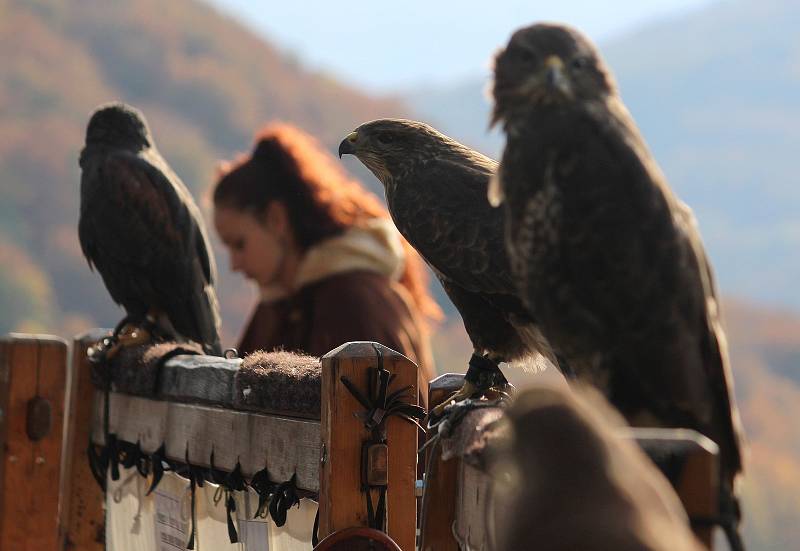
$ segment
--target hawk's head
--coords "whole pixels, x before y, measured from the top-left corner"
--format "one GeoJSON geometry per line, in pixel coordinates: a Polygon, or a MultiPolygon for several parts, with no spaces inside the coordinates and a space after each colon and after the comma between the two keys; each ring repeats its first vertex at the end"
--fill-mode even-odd
{"type": "Polygon", "coordinates": [[[145,119],[141,112],[130,106],[120,102],[114,102],[102,105],[95,110],[88,124],[86,135],[86,144],[100,144],[120,147],[137,151],[144,148],[152,146],[149,129],[145,119]]]}
{"type": "Polygon", "coordinates": [[[402,119],[379,119],[362,124],[352,132],[340,143],[338,151],[340,157],[345,154],[353,154],[385,185],[412,169],[418,161],[444,156],[464,147],[425,123],[402,119]]]}
{"type": "Polygon", "coordinates": [[[495,104],[491,124],[520,118],[532,107],[570,102],[600,99],[616,92],[613,78],[607,69],[594,45],[580,32],[567,26],[552,24],[536,24],[516,31],[505,48],[498,53],[495,59],[493,93],[495,104]]]}

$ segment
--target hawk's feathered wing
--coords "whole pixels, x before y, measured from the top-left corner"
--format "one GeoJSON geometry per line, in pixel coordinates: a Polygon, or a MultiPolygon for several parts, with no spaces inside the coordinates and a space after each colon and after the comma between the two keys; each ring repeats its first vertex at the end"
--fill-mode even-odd
{"type": "Polygon", "coordinates": [[[137,154],[126,150],[93,145],[86,148],[82,154],[81,207],[79,234],[82,249],[88,261],[98,269],[112,298],[130,314],[144,316],[152,307],[163,313],[176,332],[187,338],[204,344],[210,352],[221,353],[219,334],[219,311],[214,289],[215,265],[200,213],[188,190],[171,170],[155,149],[149,148],[137,154]]]}
{"type": "Polygon", "coordinates": [[[615,97],[606,102],[585,106],[569,105],[537,110],[518,133],[509,136],[502,163],[503,183],[509,217],[509,248],[515,256],[515,275],[547,338],[578,375],[598,385],[632,423],[693,427],[716,441],[722,449],[722,464],[730,480],[741,467],[737,413],[731,401],[731,379],[711,272],[690,210],[674,197],[623,105],[615,97]]]}
{"type": "Polygon", "coordinates": [[[537,350],[555,364],[555,359],[535,325],[529,313],[517,295],[504,246],[504,212],[490,206],[486,198],[488,182],[498,163],[475,152],[460,159],[442,157],[424,160],[412,171],[399,175],[387,188],[387,202],[393,219],[401,233],[431,266],[462,317],[468,334],[476,348],[498,353],[508,361],[518,359],[537,350]]]}

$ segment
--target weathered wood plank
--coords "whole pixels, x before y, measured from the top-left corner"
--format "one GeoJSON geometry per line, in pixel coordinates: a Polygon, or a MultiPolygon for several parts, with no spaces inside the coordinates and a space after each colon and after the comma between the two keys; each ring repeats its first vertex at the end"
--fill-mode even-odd
{"type": "MultiPolygon", "coordinates": [[[[297,472],[297,487],[312,492],[319,492],[320,422],[250,413],[198,405],[169,402],[110,392],[109,413],[109,432],[128,442],[138,442],[145,453],[154,453],[164,442],[167,458],[183,463],[187,455],[192,465],[209,466],[212,450],[216,468],[232,472],[238,460],[244,475],[248,478],[266,466],[271,480],[278,482],[287,481],[297,472]]],[[[103,392],[97,391],[93,410],[92,441],[98,444],[104,444],[103,421],[103,392]]]]}
{"type": "Polygon", "coordinates": [[[91,377],[92,367],[87,358],[87,349],[110,331],[97,329],[76,337],[73,342],[67,400],[68,399],[66,431],[64,472],[71,486],[62,494],[62,513],[67,522],[64,537],[66,550],[95,551],[103,551],[105,546],[104,515],[103,506],[104,500],[103,493],[92,475],[88,464],[86,451],[90,440],[90,433],[92,424],[94,387],[91,377]]]}
{"type": "Polygon", "coordinates": [[[4,450],[0,455],[0,534],[3,534],[4,514],[4,496],[6,491],[5,474],[5,466],[7,462],[5,450],[7,449],[6,443],[8,436],[8,420],[11,368],[11,358],[9,347],[0,342],[0,450],[4,450]]]}
{"type": "Polygon", "coordinates": [[[61,550],[59,506],[59,492],[63,437],[63,414],[67,373],[67,343],[58,337],[43,335],[28,335],[12,334],[0,341],[0,371],[3,375],[3,402],[2,413],[5,435],[1,458],[4,465],[0,482],[0,549],[29,550],[61,550]]]}
{"type": "MultiPolygon", "coordinates": [[[[364,395],[368,396],[367,372],[377,364],[376,346],[382,351],[384,368],[397,376],[390,390],[411,386],[410,398],[415,405],[418,399],[417,368],[412,362],[400,354],[376,343],[352,342],[341,346],[322,357],[322,435],[325,460],[321,469],[320,516],[319,536],[323,538],[333,532],[354,526],[364,526],[368,524],[365,496],[361,491],[361,445],[369,436],[361,421],[353,415],[365,409],[350,393],[341,381],[341,377],[347,377],[364,395]]],[[[415,495],[417,430],[414,425],[397,417],[390,417],[386,423],[388,448],[387,530],[390,537],[403,549],[413,550],[415,546],[416,504],[415,495]]]]}
{"type": "Polygon", "coordinates": [[[491,487],[491,477],[485,473],[463,461],[458,461],[458,488],[455,524],[452,529],[458,539],[461,549],[491,549],[487,527],[488,516],[487,507],[490,501],[491,487]]]}
{"type": "MultiPolygon", "coordinates": [[[[459,551],[459,547],[453,535],[452,528],[456,518],[456,497],[458,490],[459,460],[446,461],[441,457],[441,445],[432,445],[428,450],[426,458],[425,486],[422,500],[420,530],[421,535],[420,546],[421,551],[459,551]]],[[[435,408],[463,385],[463,374],[449,373],[440,376],[430,382],[428,403],[430,409],[435,408]]],[[[435,435],[429,434],[429,438],[435,435]]]]}
{"type": "MultiPolygon", "coordinates": [[[[718,446],[708,438],[696,431],[685,429],[649,429],[635,428],[628,431],[628,437],[634,439],[668,479],[676,491],[689,517],[704,519],[715,518],[718,514],[718,446]]],[[[713,548],[713,527],[703,523],[692,525],[693,531],[699,540],[709,549],[713,548]]]]}

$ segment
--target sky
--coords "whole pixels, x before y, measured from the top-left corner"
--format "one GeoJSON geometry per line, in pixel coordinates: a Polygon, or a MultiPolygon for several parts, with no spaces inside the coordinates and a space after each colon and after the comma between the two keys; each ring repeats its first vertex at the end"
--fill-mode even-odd
{"type": "Polygon", "coordinates": [[[308,67],[332,73],[350,83],[372,92],[392,93],[420,87],[446,85],[487,72],[492,53],[506,41],[514,29],[532,22],[545,20],[566,22],[580,28],[597,42],[623,33],[649,21],[667,16],[675,16],[710,5],[714,0],[426,0],[296,0],[292,2],[258,0],[205,0],[211,4],[257,31],[284,50],[292,52],[308,67]]]}

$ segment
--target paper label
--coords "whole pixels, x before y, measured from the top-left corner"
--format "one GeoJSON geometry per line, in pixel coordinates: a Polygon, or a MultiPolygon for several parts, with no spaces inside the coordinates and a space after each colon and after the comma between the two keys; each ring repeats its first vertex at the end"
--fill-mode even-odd
{"type": "Polygon", "coordinates": [[[166,551],[185,550],[189,537],[189,531],[191,527],[191,518],[185,518],[182,509],[182,497],[163,490],[159,487],[154,491],[155,501],[155,543],[158,551],[166,551]]]}
{"type": "Polygon", "coordinates": [[[269,526],[267,522],[254,520],[248,520],[238,519],[238,529],[240,540],[244,545],[246,551],[269,551],[269,533],[268,535],[269,526]]]}

